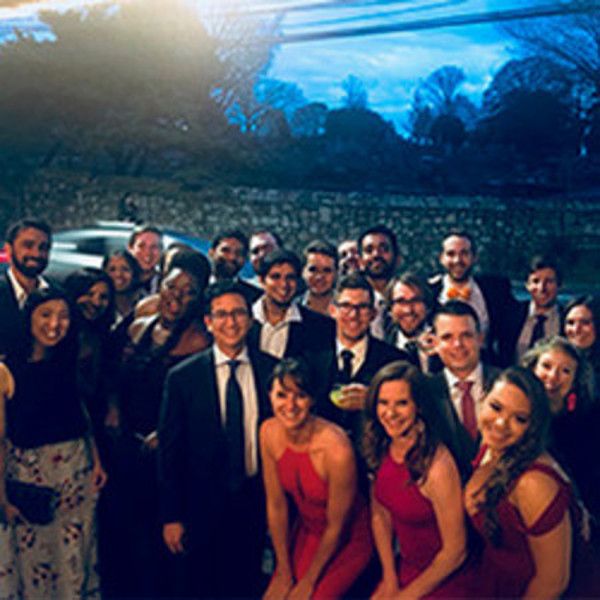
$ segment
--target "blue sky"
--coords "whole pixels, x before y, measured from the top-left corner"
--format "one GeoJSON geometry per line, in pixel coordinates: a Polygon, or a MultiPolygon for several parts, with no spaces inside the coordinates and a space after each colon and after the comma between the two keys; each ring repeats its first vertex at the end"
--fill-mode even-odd
{"type": "MultiPolygon", "coordinates": [[[[478,103],[482,92],[502,65],[511,58],[510,41],[496,25],[486,24],[369,36],[287,44],[280,47],[276,54],[269,76],[298,84],[307,100],[324,102],[332,108],[339,106],[343,95],[341,83],[350,73],[361,79],[369,93],[369,106],[394,123],[400,132],[415,90],[420,80],[443,65],[455,65],[463,68],[468,78],[462,90],[478,103]]],[[[332,0],[247,0],[241,4],[249,10],[289,9],[282,21],[283,35],[305,31],[396,22],[404,23],[419,19],[427,19],[548,4],[549,0],[363,0],[350,7],[340,5],[305,11],[292,9],[300,5],[333,3],[332,0]],[[376,13],[385,13],[379,19],[376,13]]],[[[35,11],[40,7],[77,7],[83,4],[85,0],[55,0],[51,2],[30,2],[20,8],[4,9],[0,0],[0,35],[5,35],[14,24],[24,27],[35,27],[35,11]]],[[[195,0],[203,11],[211,0],[195,0]]],[[[228,0],[219,0],[219,6],[223,7],[228,0]]]]}

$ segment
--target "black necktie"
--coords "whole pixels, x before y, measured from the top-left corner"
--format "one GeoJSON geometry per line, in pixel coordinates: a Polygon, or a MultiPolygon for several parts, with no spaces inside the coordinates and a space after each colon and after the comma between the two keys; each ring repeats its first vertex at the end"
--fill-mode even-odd
{"type": "Polygon", "coordinates": [[[350,383],[352,375],[352,361],[354,357],[354,353],[351,350],[343,349],[340,354],[342,358],[342,369],[340,379],[342,383],[350,383]]]}
{"type": "Polygon", "coordinates": [[[420,370],[421,368],[418,346],[415,341],[408,341],[404,348],[408,355],[408,360],[411,364],[415,366],[420,370]]]}
{"type": "Polygon", "coordinates": [[[537,314],[536,317],[536,321],[533,328],[529,346],[530,349],[535,345],[537,341],[545,337],[545,330],[544,326],[547,319],[547,316],[543,314],[537,314]]]}
{"type": "Polygon", "coordinates": [[[225,432],[228,444],[229,454],[229,486],[232,491],[238,490],[241,486],[245,477],[245,468],[243,402],[243,398],[241,389],[236,377],[236,370],[240,363],[240,360],[229,360],[228,364],[230,371],[226,386],[226,415],[225,432]]]}

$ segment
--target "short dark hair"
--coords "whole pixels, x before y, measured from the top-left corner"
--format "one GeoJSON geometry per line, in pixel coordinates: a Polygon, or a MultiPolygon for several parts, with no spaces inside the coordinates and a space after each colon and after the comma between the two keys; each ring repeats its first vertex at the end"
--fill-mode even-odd
{"type": "Polygon", "coordinates": [[[552,269],[555,273],[558,285],[561,285],[562,281],[562,274],[556,257],[549,254],[535,254],[529,259],[527,274],[527,278],[533,273],[538,270],[545,269],[552,269]]]}
{"type": "Polygon", "coordinates": [[[281,236],[272,230],[264,229],[260,229],[255,231],[251,234],[250,238],[263,234],[266,234],[272,236],[276,243],[278,248],[283,248],[284,245],[281,236]]]}
{"type": "Polygon", "coordinates": [[[417,290],[423,299],[428,314],[433,310],[435,303],[434,297],[428,284],[424,278],[413,272],[407,271],[400,275],[394,276],[390,281],[386,287],[385,294],[387,304],[392,305],[392,297],[395,286],[400,283],[417,290]]]}
{"type": "Polygon", "coordinates": [[[337,299],[345,289],[358,289],[366,291],[369,295],[369,302],[373,307],[375,300],[375,295],[372,287],[364,275],[358,272],[351,272],[341,278],[334,292],[334,300],[338,300],[337,299]]]}
{"type": "Polygon", "coordinates": [[[251,303],[242,286],[234,280],[226,279],[210,284],[206,289],[204,295],[204,313],[210,316],[212,303],[216,299],[229,294],[236,294],[242,297],[249,313],[251,313],[251,303]]]}
{"type": "Polygon", "coordinates": [[[16,238],[21,231],[25,229],[32,228],[41,231],[47,235],[51,242],[52,236],[52,230],[49,224],[43,219],[35,217],[25,217],[10,225],[7,229],[5,235],[5,241],[12,246],[16,238]]]}
{"type": "Polygon", "coordinates": [[[450,237],[459,237],[465,239],[469,241],[472,254],[475,255],[477,254],[477,248],[476,243],[472,235],[467,231],[463,229],[455,228],[450,230],[446,233],[442,239],[441,246],[443,251],[443,245],[446,240],[450,237]]]}
{"type": "Polygon", "coordinates": [[[388,238],[394,255],[396,258],[398,255],[398,247],[397,238],[394,232],[387,226],[381,224],[369,228],[363,231],[358,238],[358,245],[359,255],[362,255],[362,246],[364,238],[370,235],[383,235],[388,238]]]}
{"type": "Polygon", "coordinates": [[[162,246],[162,240],[163,234],[161,230],[156,226],[148,223],[144,223],[135,226],[130,235],[127,246],[132,248],[138,237],[142,234],[147,233],[151,233],[157,235],[162,246]]]}
{"type": "Polygon", "coordinates": [[[269,382],[269,390],[272,389],[273,383],[276,381],[283,385],[284,379],[289,376],[294,382],[298,388],[310,396],[315,401],[317,391],[317,383],[313,373],[304,359],[298,357],[296,358],[286,358],[277,363],[272,372],[269,382]]]}
{"type": "Polygon", "coordinates": [[[213,250],[217,248],[221,242],[225,239],[233,238],[239,241],[243,248],[244,254],[247,256],[249,248],[249,242],[247,236],[239,229],[228,229],[219,233],[213,240],[211,244],[211,247],[213,250]]]}
{"type": "Polygon", "coordinates": [[[264,256],[258,267],[258,275],[261,277],[265,277],[274,266],[282,264],[289,264],[294,270],[297,278],[300,278],[302,267],[299,257],[293,252],[285,249],[276,249],[264,256]]]}
{"type": "Polygon", "coordinates": [[[338,255],[336,247],[332,244],[326,241],[319,239],[315,239],[305,246],[303,253],[304,264],[306,264],[309,254],[320,254],[332,258],[337,270],[338,264],[338,255]]]}
{"type": "Polygon", "coordinates": [[[440,315],[461,316],[459,317],[469,316],[474,320],[477,332],[481,332],[481,325],[479,317],[477,313],[471,305],[465,302],[458,300],[449,300],[449,301],[438,306],[434,314],[433,319],[434,331],[436,328],[436,321],[438,316],[440,315]]]}
{"type": "Polygon", "coordinates": [[[103,258],[102,267],[106,272],[107,270],[112,258],[118,256],[122,257],[128,264],[132,272],[132,281],[130,289],[133,289],[137,287],[142,273],[140,265],[133,255],[126,249],[116,250],[103,258]]]}

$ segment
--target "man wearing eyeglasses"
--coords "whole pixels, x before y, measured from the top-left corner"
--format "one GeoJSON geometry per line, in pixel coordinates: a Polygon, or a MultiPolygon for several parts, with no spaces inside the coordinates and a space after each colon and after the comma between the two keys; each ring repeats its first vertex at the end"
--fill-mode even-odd
{"type": "Polygon", "coordinates": [[[330,340],[330,346],[328,350],[313,357],[323,386],[317,406],[318,411],[325,417],[343,426],[356,438],[359,434],[361,412],[365,405],[368,384],[377,371],[385,365],[396,360],[407,359],[407,354],[380,340],[373,337],[370,332],[370,325],[376,313],[374,305],[374,293],[372,287],[364,276],[358,273],[352,273],[340,279],[330,311],[336,325],[335,337],[330,340]]]}
{"type": "Polygon", "coordinates": [[[274,359],[248,346],[246,340],[252,321],[249,305],[243,289],[234,281],[221,281],[207,288],[205,324],[214,337],[213,347],[192,357],[172,370],[167,377],[159,427],[159,495],[164,542],[173,554],[183,554],[187,569],[187,593],[194,597],[259,597],[260,572],[265,526],[263,486],[259,474],[258,449],[258,429],[268,410],[268,379],[275,363],[274,359]]]}

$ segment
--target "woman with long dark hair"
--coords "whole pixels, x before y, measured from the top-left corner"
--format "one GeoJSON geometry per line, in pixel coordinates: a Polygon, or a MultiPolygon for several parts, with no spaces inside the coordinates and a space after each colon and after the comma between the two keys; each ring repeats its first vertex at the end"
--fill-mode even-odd
{"type": "Polygon", "coordinates": [[[273,373],[270,394],[274,416],[261,426],[260,444],[267,503],[267,515],[277,563],[277,567],[264,596],[265,600],[285,600],[332,599],[342,597],[367,565],[372,554],[372,547],[367,506],[357,489],[356,463],[352,446],[343,430],[336,425],[313,415],[314,389],[310,372],[301,360],[285,359],[276,366],[273,373]],[[288,497],[295,508],[290,515],[288,497]]]}
{"type": "Polygon", "coordinates": [[[465,489],[466,510],[485,543],[479,580],[483,587],[480,596],[500,598],[556,598],[565,590],[570,578],[572,524],[569,509],[571,502],[571,487],[567,477],[556,462],[545,450],[551,415],[548,401],[543,385],[529,370],[515,366],[501,373],[485,400],[478,419],[482,438],[482,447],[475,462],[475,470],[465,489]]]}
{"type": "Polygon", "coordinates": [[[425,377],[411,364],[402,361],[388,364],[376,374],[370,385],[367,398],[367,421],[363,445],[365,458],[370,469],[375,475],[372,493],[372,528],[383,571],[382,579],[372,597],[376,600],[389,598],[466,597],[470,595],[470,569],[468,565],[462,566],[467,557],[467,539],[459,471],[451,453],[443,442],[445,434],[434,399],[430,395],[425,377]],[[399,543],[400,557],[396,560],[394,538],[399,543]]]}
{"type": "Polygon", "coordinates": [[[77,349],[75,337],[72,333],[72,314],[67,297],[62,291],[52,288],[31,292],[22,311],[28,332],[22,352],[13,353],[0,368],[0,504],[5,522],[0,527],[0,596],[4,598],[73,598],[99,596],[99,583],[97,574],[94,514],[98,493],[106,479],[91,432],[91,428],[78,393],[76,370],[77,349]],[[34,509],[6,492],[13,482],[28,484],[33,498],[34,509]],[[48,500],[48,490],[54,499],[48,500]]]}

